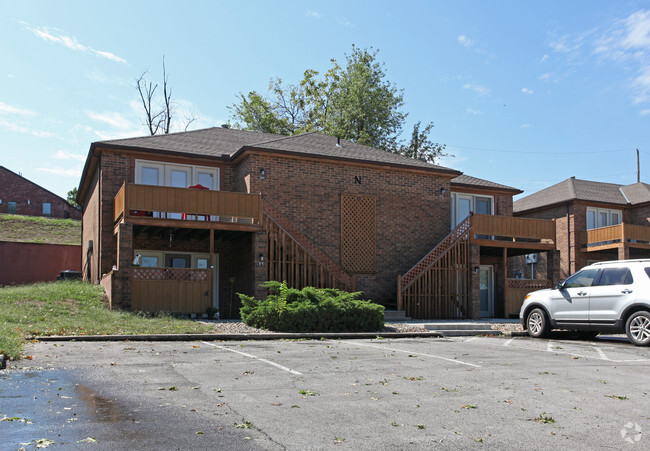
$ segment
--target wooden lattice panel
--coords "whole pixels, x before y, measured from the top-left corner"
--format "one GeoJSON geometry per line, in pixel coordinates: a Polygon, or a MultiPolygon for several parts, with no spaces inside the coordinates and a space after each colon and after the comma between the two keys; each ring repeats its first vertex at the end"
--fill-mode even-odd
{"type": "Polygon", "coordinates": [[[341,194],[341,266],[350,273],[365,274],[371,274],[376,272],[376,198],[372,196],[341,194]]]}
{"type": "Polygon", "coordinates": [[[208,270],[189,269],[169,268],[151,268],[135,267],[133,270],[133,279],[138,280],[168,280],[191,281],[208,281],[208,270]]]}

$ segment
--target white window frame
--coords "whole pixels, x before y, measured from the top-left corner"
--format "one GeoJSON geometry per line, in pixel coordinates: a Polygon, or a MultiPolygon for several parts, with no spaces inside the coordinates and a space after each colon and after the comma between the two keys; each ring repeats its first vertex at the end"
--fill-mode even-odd
{"type": "Polygon", "coordinates": [[[490,215],[495,215],[495,201],[494,196],[488,195],[483,195],[459,192],[452,192],[450,197],[451,199],[451,227],[452,231],[464,218],[456,218],[457,212],[457,206],[458,198],[466,199],[470,199],[470,212],[475,211],[476,201],[477,198],[486,199],[490,199],[490,215]]]}
{"type": "Polygon", "coordinates": [[[586,214],[586,229],[589,230],[621,224],[622,222],[622,210],[591,207],[587,207],[586,214]],[[599,225],[599,219],[604,213],[606,216],[606,220],[607,224],[603,225],[599,225]],[[594,217],[594,227],[589,227],[589,216],[591,212],[594,217]],[[613,224],[612,219],[612,215],[618,215],[619,222],[617,224],[613,224]]]}
{"type": "Polygon", "coordinates": [[[139,159],[135,161],[135,184],[142,184],[142,168],[147,167],[157,168],[159,172],[158,186],[170,186],[170,174],[172,169],[180,170],[184,170],[188,172],[188,186],[192,186],[198,184],[198,172],[205,172],[213,174],[214,186],[209,189],[217,191],[220,189],[220,168],[195,165],[189,165],[170,163],[165,163],[157,161],[141,160],[139,159]]]}
{"type": "Polygon", "coordinates": [[[137,249],[136,249],[134,254],[139,254],[143,257],[153,257],[157,258],[160,265],[156,268],[166,268],[165,263],[167,256],[174,255],[190,255],[190,269],[198,269],[198,260],[203,259],[207,260],[207,268],[200,268],[203,269],[209,269],[211,265],[209,253],[183,252],[170,252],[138,249],[137,249]]]}

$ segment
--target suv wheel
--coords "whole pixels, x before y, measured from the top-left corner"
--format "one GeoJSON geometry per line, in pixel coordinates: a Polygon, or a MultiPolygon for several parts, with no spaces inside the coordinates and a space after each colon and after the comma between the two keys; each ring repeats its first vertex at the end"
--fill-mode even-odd
{"type": "Polygon", "coordinates": [[[545,312],[541,308],[536,308],[529,313],[527,319],[527,325],[528,333],[531,337],[536,338],[543,338],[549,335],[550,330],[550,326],[548,318],[545,312]]]}
{"type": "Polygon", "coordinates": [[[625,330],[629,339],[634,345],[641,346],[645,346],[650,345],[650,313],[644,311],[640,311],[632,314],[627,320],[625,330]]]}

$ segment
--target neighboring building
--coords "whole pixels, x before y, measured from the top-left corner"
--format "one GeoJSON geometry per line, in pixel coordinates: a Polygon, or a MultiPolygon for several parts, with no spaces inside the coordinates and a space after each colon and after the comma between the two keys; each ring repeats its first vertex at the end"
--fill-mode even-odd
{"type": "Polygon", "coordinates": [[[286,280],[290,286],[336,287],[359,291],[377,303],[404,309],[409,316],[421,318],[470,318],[509,315],[515,307],[508,305],[507,261],[510,256],[533,252],[554,252],[554,222],[512,218],[512,196],[521,192],[517,189],[470,177],[458,171],[312,132],[291,137],[222,128],[213,128],[189,132],[92,143],[81,180],[77,200],[83,207],[82,247],[85,279],[104,285],[112,305],[135,310],[203,313],[209,306],[219,307],[222,317],[239,317],[237,292],[265,297],[265,290],[258,285],[267,280],[286,280]]]}
{"type": "Polygon", "coordinates": [[[15,173],[4,167],[0,166],[0,213],[33,216],[41,216],[57,218],[62,218],[81,219],[81,212],[64,199],[16,173],[15,173]]]}
{"type": "MultiPolygon", "coordinates": [[[[650,258],[650,185],[643,183],[622,185],[576,179],[572,177],[564,181],[518,200],[514,204],[514,215],[518,217],[547,219],[556,221],[557,239],[557,246],[561,256],[561,278],[565,278],[581,268],[596,261],[617,260],[632,258],[650,258]]],[[[541,256],[537,265],[536,276],[545,277],[545,256],[541,256]]],[[[515,264],[526,276],[531,277],[529,265],[521,261],[515,264]]]]}

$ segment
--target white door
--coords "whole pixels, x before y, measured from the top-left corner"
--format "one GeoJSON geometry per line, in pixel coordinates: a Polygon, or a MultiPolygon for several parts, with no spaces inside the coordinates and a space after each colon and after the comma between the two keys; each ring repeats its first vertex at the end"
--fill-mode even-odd
{"type": "MultiPolygon", "coordinates": [[[[191,176],[191,168],[181,166],[165,165],[165,185],[167,186],[179,188],[186,188],[190,186],[191,176]]],[[[182,212],[175,212],[173,213],[168,213],[166,218],[177,219],[182,219],[182,212]]]]}
{"type": "Polygon", "coordinates": [[[566,280],[562,289],[556,290],[552,290],[551,308],[553,317],[559,324],[568,323],[587,324],[589,319],[589,300],[592,288],[592,283],[598,272],[598,269],[585,269],[575,274],[566,280]]]}
{"type": "Polygon", "coordinates": [[[493,268],[491,265],[482,265],[480,268],[480,316],[483,317],[490,318],[494,316],[493,268]]]}
{"type": "Polygon", "coordinates": [[[464,196],[460,194],[456,196],[456,217],[454,227],[460,224],[470,214],[472,207],[472,196],[464,196]]]}
{"type": "Polygon", "coordinates": [[[589,308],[590,312],[589,317],[589,322],[596,325],[604,323],[609,324],[616,322],[624,306],[634,302],[637,294],[634,290],[634,280],[629,268],[623,267],[612,267],[610,268],[603,268],[596,285],[592,286],[590,295],[589,308]]]}

